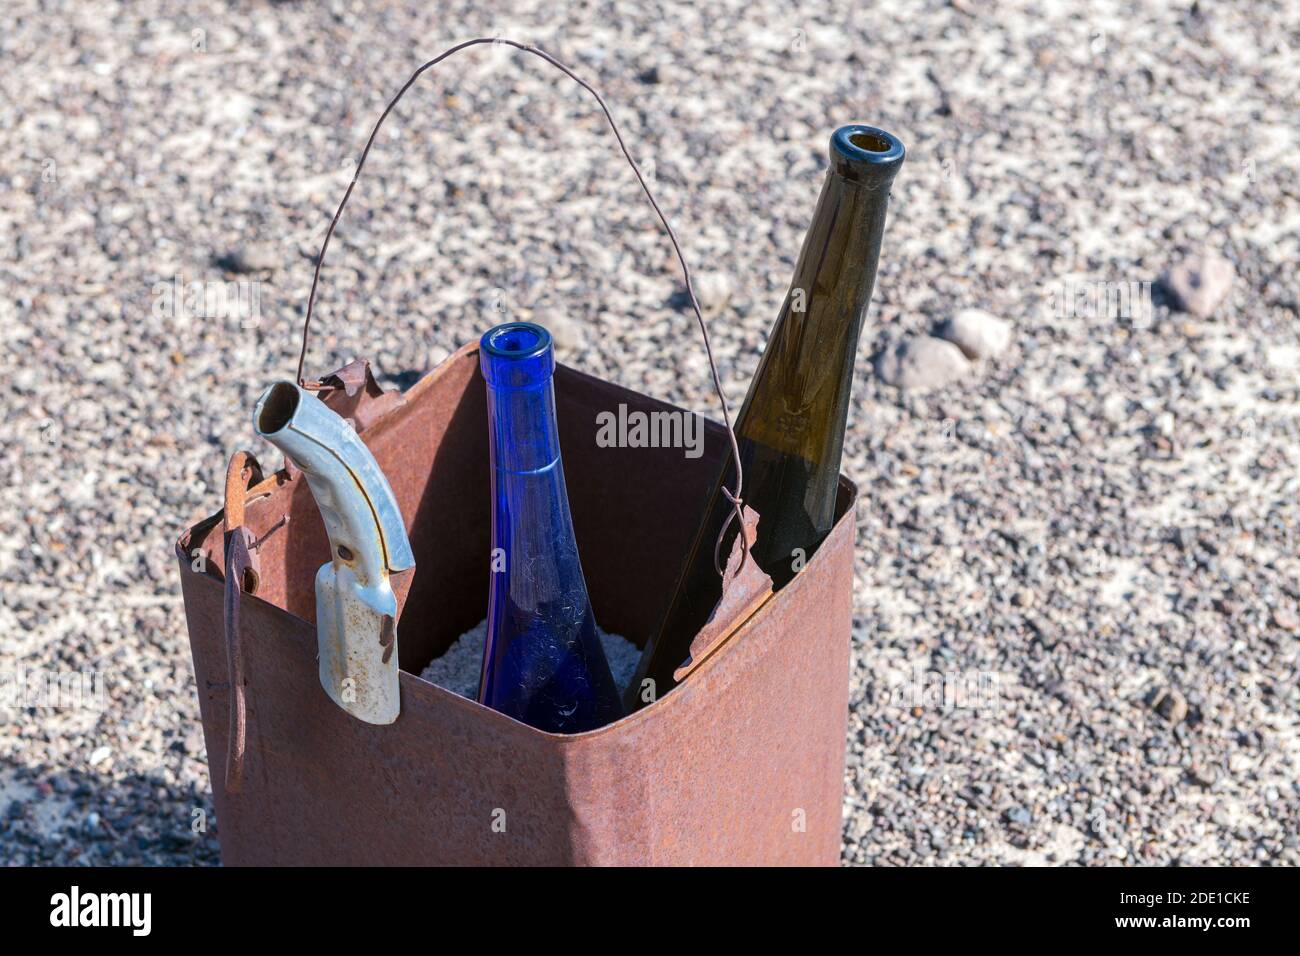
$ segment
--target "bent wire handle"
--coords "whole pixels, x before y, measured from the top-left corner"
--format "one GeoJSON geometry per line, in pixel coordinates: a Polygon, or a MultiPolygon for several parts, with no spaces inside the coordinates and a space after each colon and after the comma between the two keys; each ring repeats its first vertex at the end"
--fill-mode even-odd
{"type": "MultiPolygon", "coordinates": [[[[734,506],[715,541],[714,564],[719,577],[724,575],[720,554],[721,544],[734,517],[743,531],[742,498],[743,472],[738,442],[731,422],[729,407],[714,358],[707,329],[693,286],[690,271],[675,233],[652,193],[642,173],[627,147],[617,124],[599,92],[553,56],[538,47],[504,38],[481,37],[459,43],[417,68],[388,104],[373,127],[356,167],[354,174],[326,232],[316,263],[304,321],[296,380],[302,388],[320,387],[318,383],[309,384],[304,378],[303,372],[309,339],[311,321],[320,275],[334,230],[351,195],[381,127],[396,105],[422,74],[445,59],[467,48],[488,43],[509,46],[538,57],[561,71],[593,96],[605,116],[623,155],[632,169],[644,193],[668,235],[681,268],[688,296],[698,324],[729,439],[736,472],[735,489],[729,491],[724,484],[720,490],[734,506]]],[[[748,556],[749,543],[747,535],[742,532],[742,563],[748,556]]]]}

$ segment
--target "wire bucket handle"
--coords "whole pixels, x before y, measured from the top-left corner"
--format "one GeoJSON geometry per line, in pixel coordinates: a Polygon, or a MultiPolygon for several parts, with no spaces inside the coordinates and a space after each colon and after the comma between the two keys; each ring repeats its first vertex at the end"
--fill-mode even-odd
{"type": "MultiPolygon", "coordinates": [[[[296,376],[299,386],[308,389],[321,389],[320,381],[307,382],[304,377],[304,368],[309,341],[311,323],[320,276],[333,233],[350,198],[381,127],[397,104],[422,74],[454,54],[476,45],[489,44],[509,46],[538,57],[567,75],[592,96],[600,107],[616,139],[623,156],[633,171],[645,196],[653,208],[670,240],[681,269],[690,303],[697,320],[713,382],[730,442],[736,474],[734,489],[720,489],[734,507],[715,542],[714,564],[719,576],[724,574],[720,549],[733,517],[744,528],[741,493],[743,477],[739,445],[731,422],[729,408],[712,351],[707,328],[692,283],[691,273],[675,233],[661,209],[632,155],[608,106],[597,90],[549,53],[536,46],[500,37],[481,37],[458,43],[416,69],[386,107],[376,122],[362,152],[351,181],[330,223],[317,258],[303,325],[301,346],[296,376]]],[[[748,556],[749,538],[742,532],[742,563],[748,556]]]]}

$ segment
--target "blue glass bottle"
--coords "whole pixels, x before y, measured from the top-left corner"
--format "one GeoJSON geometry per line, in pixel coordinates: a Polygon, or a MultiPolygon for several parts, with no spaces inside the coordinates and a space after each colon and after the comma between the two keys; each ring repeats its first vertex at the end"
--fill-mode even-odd
{"type": "Polygon", "coordinates": [[[493,554],[488,623],[479,698],[482,703],[547,732],[574,733],[597,728],[622,716],[620,697],[595,630],[595,623],[577,550],[561,460],[552,379],[555,362],[550,334],[540,325],[515,322],[491,328],[480,340],[480,367],[486,383],[493,482],[493,554]]]}

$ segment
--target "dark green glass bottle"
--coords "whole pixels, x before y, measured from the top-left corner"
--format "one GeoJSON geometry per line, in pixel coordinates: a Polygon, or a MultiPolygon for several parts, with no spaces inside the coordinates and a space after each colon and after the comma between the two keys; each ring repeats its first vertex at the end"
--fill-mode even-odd
{"type": "MultiPolygon", "coordinates": [[[[903,161],[905,149],[895,136],[873,127],[854,125],[840,128],[831,137],[829,170],[796,266],[794,278],[735,425],[743,469],[742,499],[759,515],[757,539],[750,553],[779,589],[789,582],[831,530],[856,351],[875,280],[890,186],[903,161]]],[[[629,712],[666,693],[675,684],[673,673],[688,657],[690,645],[721,596],[721,582],[714,566],[714,545],[731,507],[721,488],[734,486],[734,466],[729,460],[715,488],[660,625],[648,643],[625,701],[629,712]]],[[[734,519],[720,554],[725,561],[739,525],[734,519]]]]}

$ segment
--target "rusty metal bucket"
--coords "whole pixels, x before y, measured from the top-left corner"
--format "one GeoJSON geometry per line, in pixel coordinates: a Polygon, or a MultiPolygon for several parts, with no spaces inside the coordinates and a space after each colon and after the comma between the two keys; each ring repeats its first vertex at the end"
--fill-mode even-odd
{"type": "MultiPolygon", "coordinates": [[[[484,617],[489,582],[490,504],[485,397],[475,346],[466,346],[400,396],[380,393],[371,378],[350,397],[340,388],[325,399],[360,424],[362,437],[391,481],[417,555],[399,624],[401,717],[389,727],[361,723],[334,705],[317,681],[314,574],[330,554],[324,527],[303,477],[282,472],[237,492],[257,566],[255,594],[243,594],[238,619],[238,695],[232,687],[223,612],[225,565],[221,512],[184,532],[177,553],[214,790],[222,857],[225,864],[835,864],[839,857],[850,642],[855,486],[842,477],[836,527],[796,579],[759,606],[682,685],[653,704],[606,728],[569,737],[543,733],[419,678],[423,667],[484,617]],[[243,744],[236,793],[225,785],[232,749],[232,707],[243,697],[243,744]]],[[[662,610],[697,515],[727,452],[725,430],[710,422],[701,459],[687,459],[679,449],[596,447],[595,413],[627,403],[629,410],[664,411],[672,406],[562,366],[556,372],[557,405],[575,529],[596,617],[603,627],[643,645],[662,610]]]]}
{"type": "MultiPolygon", "coordinates": [[[[855,485],[841,476],[835,527],[794,581],[773,595],[769,580],[735,548],[717,611],[691,647],[694,670],[674,691],[610,726],[568,737],[544,733],[416,676],[486,615],[490,569],[490,488],[486,401],[476,345],[464,347],[403,394],[382,392],[363,361],[308,384],[302,373],[320,270],[355,178],[325,235],[309,298],[297,379],[353,424],[390,483],[414,551],[416,568],[395,573],[400,714],[392,725],[364,724],[334,704],[317,678],[315,573],[331,555],[325,528],[305,478],[291,468],[266,478],[250,455],[237,453],[227,473],[225,509],[183,533],[177,553],[214,789],[223,862],[232,864],[832,864],[839,859],[852,602],[855,485]]],[[[553,379],[570,505],[587,586],[599,625],[643,647],[661,614],[725,455],[740,458],[717,371],[712,369],[725,423],[706,423],[703,455],[692,460],[679,449],[597,447],[597,413],[682,411],[648,397],[560,365],[553,379]]],[[[384,119],[421,73],[458,51],[489,42],[516,47],[557,67],[595,97],[677,254],[711,367],[707,332],[677,240],[599,94],[548,53],[499,37],[461,42],[417,70],[375,125],[358,165],[358,176],[384,119]]]]}

